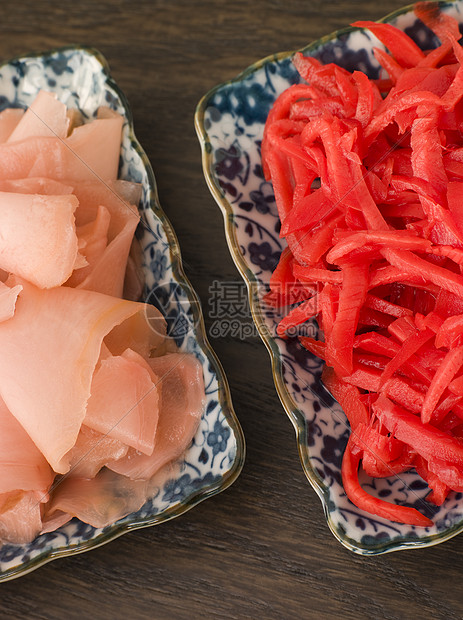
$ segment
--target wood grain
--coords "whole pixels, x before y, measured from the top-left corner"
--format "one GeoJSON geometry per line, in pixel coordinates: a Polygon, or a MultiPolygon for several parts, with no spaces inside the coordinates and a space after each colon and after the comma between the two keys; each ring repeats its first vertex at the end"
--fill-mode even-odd
{"type": "MultiPolygon", "coordinates": [[[[274,619],[456,619],[463,617],[463,594],[458,582],[463,572],[463,536],[426,550],[410,550],[374,558],[362,558],[345,550],[334,538],[326,525],[320,501],[305,479],[298,458],[294,433],[275,393],[266,349],[256,338],[245,342],[232,338],[211,340],[228,376],[236,411],[247,439],[247,460],[241,476],[229,490],[204,502],[180,518],[153,528],[136,531],[92,552],[55,561],[18,580],[1,585],[0,618],[124,618],[189,619],[193,618],[274,619]]],[[[221,215],[205,185],[193,122],[194,106],[209,88],[234,76],[254,61],[273,52],[297,48],[356,19],[375,19],[401,6],[402,0],[375,1],[241,0],[164,0],[135,2],[106,0],[52,3],[3,1],[0,25],[0,59],[74,43],[95,46],[106,56],[115,78],[131,102],[137,135],[149,155],[157,177],[161,202],[178,235],[187,273],[203,301],[207,327],[211,325],[208,291],[213,280],[240,281],[226,248],[221,215]]]]}

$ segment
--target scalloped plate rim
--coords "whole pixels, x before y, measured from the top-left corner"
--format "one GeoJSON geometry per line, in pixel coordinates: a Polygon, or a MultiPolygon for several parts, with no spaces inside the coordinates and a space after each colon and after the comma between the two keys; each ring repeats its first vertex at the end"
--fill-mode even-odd
{"type": "Polygon", "coordinates": [[[139,155],[145,167],[150,187],[149,196],[149,205],[159,219],[169,243],[168,247],[175,279],[184,289],[191,305],[194,318],[197,319],[195,337],[199,347],[212,366],[218,382],[218,400],[227,422],[236,439],[236,453],[232,466],[215,483],[206,485],[190,495],[186,500],[153,516],[142,519],[111,526],[109,531],[103,531],[96,537],[77,544],[46,551],[26,563],[18,565],[0,573],[0,583],[9,581],[29,573],[54,560],[82,553],[104,545],[133,530],[147,528],[173,519],[183,514],[203,501],[223,491],[233,484],[239,476],[244,465],[246,450],[244,435],[240,424],[233,407],[229,385],[223,367],[207,338],[202,309],[199,298],[183,269],[180,246],[175,232],[159,201],[156,178],[150,162],[135,134],[131,108],[127,98],[110,73],[109,64],[103,54],[94,47],[82,45],[67,45],[17,56],[1,63],[0,69],[14,62],[35,58],[43,59],[61,52],[82,52],[96,59],[102,69],[107,83],[119,96],[127,119],[130,143],[139,155]]]}
{"type": "MultiPolygon", "coordinates": [[[[245,262],[236,239],[233,223],[234,211],[213,179],[208,134],[204,124],[204,114],[209,101],[218,91],[232,84],[240,82],[266,65],[289,58],[296,53],[312,51],[344,34],[359,30],[351,25],[332,32],[299,49],[268,55],[250,65],[233,78],[213,87],[200,99],[195,112],[195,127],[201,147],[203,173],[209,189],[223,215],[226,239],[230,254],[247,287],[251,313],[260,336],[270,355],[272,372],[276,390],[284,410],[294,427],[299,456],[303,470],[310,484],[321,500],[328,527],[334,536],[344,547],[357,554],[365,556],[373,556],[408,549],[430,547],[446,541],[463,532],[463,517],[460,523],[439,534],[435,534],[420,538],[398,541],[393,539],[383,544],[379,543],[373,547],[359,543],[341,534],[333,523],[328,508],[329,490],[316,475],[310,462],[310,451],[306,443],[307,431],[304,415],[287,391],[283,380],[281,356],[273,337],[269,334],[262,317],[262,310],[254,290],[259,284],[254,275],[245,262]]],[[[388,23],[403,14],[413,11],[413,4],[407,4],[376,21],[388,23]]],[[[440,6],[450,6],[460,0],[443,0],[434,3],[440,6]]]]}

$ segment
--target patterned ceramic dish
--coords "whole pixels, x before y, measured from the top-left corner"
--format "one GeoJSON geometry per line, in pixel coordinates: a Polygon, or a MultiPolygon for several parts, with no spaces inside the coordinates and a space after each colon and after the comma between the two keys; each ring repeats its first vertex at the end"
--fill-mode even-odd
{"type": "MultiPolygon", "coordinates": [[[[377,554],[409,547],[421,547],[436,544],[450,538],[463,530],[463,494],[452,494],[440,509],[424,501],[428,488],[415,473],[382,480],[363,480],[372,492],[389,501],[414,505],[436,522],[433,528],[415,528],[386,521],[363,512],[348,501],[342,488],[340,472],[341,458],[349,433],[345,416],[338,405],[324,388],[320,380],[322,362],[303,349],[296,339],[283,340],[275,336],[275,328],[281,316],[262,302],[263,294],[267,293],[269,279],[285,244],[279,237],[280,226],[271,185],[264,180],[260,163],[260,146],[266,117],[276,97],[291,84],[299,82],[299,77],[291,62],[294,51],[268,57],[251,66],[235,79],[211,90],[199,103],[196,113],[196,126],[203,152],[203,168],[210,189],[223,212],[228,245],[236,264],[248,286],[253,317],[271,356],[275,383],[280,398],[295,428],[302,466],[310,482],[322,500],[328,524],[334,535],[348,548],[360,554],[377,554]]],[[[311,44],[301,51],[326,63],[335,62],[349,70],[362,70],[372,78],[379,77],[379,69],[371,50],[379,42],[365,30],[346,28],[311,44]]],[[[414,15],[410,6],[382,19],[406,31],[425,50],[438,44],[433,35],[414,15]]],[[[463,21],[463,1],[441,4],[442,9],[463,21]]],[[[308,328],[314,336],[315,324],[308,328]]]]}
{"type": "Polygon", "coordinates": [[[244,440],[241,429],[233,411],[228,385],[221,366],[206,339],[200,304],[183,271],[177,239],[159,204],[153,171],[134,134],[131,115],[126,99],[111,78],[104,58],[95,50],[80,48],[67,48],[35,56],[16,59],[0,67],[0,109],[11,106],[20,107],[29,106],[40,88],[56,92],[59,98],[70,107],[78,108],[86,117],[92,117],[100,105],[110,106],[125,117],[120,165],[120,178],[142,183],[143,193],[140,207],[141,223],[137,232],[145,281],[144,298],[158,306],[167,319],[170,334],[181,351],[194,353],[202,363],[206,389],[206,407],[194,440],[182,460],[165,468],[157,477],[153,497],[137,512],[104,529],[97,529],[75,519],[55,532],[41,535],[28,545],[3,545],[0,549],[0,580],[6,580],[26,573],[52,559],[87,550],[105,543],[130,530],[160,523],[181,514],[199,502],[229,486],[238,476],[244,461],[244,440]]]}

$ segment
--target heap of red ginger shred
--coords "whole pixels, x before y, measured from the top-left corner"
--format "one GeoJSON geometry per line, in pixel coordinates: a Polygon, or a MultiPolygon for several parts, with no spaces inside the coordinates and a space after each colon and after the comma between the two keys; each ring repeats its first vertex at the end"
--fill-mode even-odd
{"type": "Polygon", "coordinates": [[[461,36],[456,20],[440,12],[434,3],[415,4],[415,13],[442,41],[439,48],[423,52],[405,33],[388,24],[358,22],[352,25],[369,29],[389,50],[374,49],[374,55],[389,77],[374,81],[358,70],[351,73],[334,64],[323,65],[316,59],[297,53],[292,60],[305,82],[292,86],[280,95],[269,115],[262,145],[264,172],[272,182],[282,224],[281,232],[288,244],[271,279],[271,290],[266,302],[278,307],[293,306],[277,328],[280,337],[315,316],[323,333],[323,341],[301,336],[302,345],[326,361],[323,382],[345,410],[352,431],[343,457],[342,472],[344,488],[351,502],[368,512],[398,522],[429,527],[433,523],[413,507],[395,505],[367,494],[358,481],[359,463],[370,477],[386,477],[415,468],[431,488],[428,500],[440,506],[451,490],[463,491],[463,49],[458,42],[461,36]]]}

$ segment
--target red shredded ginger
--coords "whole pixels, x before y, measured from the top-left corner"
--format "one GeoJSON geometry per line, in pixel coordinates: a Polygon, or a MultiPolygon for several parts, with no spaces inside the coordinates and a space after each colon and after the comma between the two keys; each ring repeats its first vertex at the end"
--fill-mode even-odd
{"type": "Polygon", "coordinates": [[[414,508],[392,504],[368,494],[358,482],[360,464],[369,476],[385,477],[415,468],[431,489],[427,500],[440,506],[451,491],[463,491],[463,206],[463,53],[457,21],[439,11],[438,5],[426,2],[415,5],[415,13],[442,41],[438,49],[422,51],[405,33],[388,24],[358,22],[352,25],[366,28],[384,44],[388,52],[378,48],[373,51],[384,72],[380,80],[371,80],[359,71],[351,73],[334,64],[322,65],[318,60],[296,53],[293,62],[305,82],[291,87],[278,98],[267,120],[262,147],[263,168],[273,184],[284,236],[288,245],[272,278],[267,303],[278,307],[293,306],[277,328],[282,337],[315,316],[324,335],[320,341],[301,335],[300,340],[305,347],[326,361],[323,382],[345,410],[352,431],[343,459],[342,474],[345,491],[352,502],[368,512],[393,521],[428,527],[433,522],[414,508]]]}

